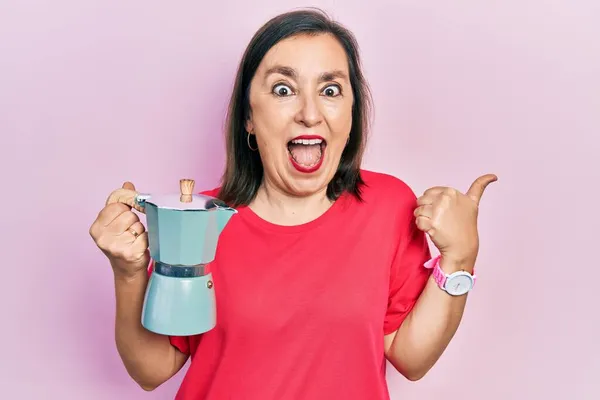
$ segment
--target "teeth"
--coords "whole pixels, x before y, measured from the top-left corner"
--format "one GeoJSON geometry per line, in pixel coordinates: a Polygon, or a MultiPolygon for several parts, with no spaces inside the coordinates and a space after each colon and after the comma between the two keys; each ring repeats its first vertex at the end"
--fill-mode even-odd
{"type": "Polygon", "coordinates": [[[291,141],[294,144],[312,145],[319,144],[320,144],[324,141],[321,139],[295,139],[291,141]]]}

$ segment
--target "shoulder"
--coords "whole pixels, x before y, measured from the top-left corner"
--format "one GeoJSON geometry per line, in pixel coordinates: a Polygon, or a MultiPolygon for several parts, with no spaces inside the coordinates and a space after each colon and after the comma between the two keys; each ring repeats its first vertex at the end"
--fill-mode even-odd
{"type": "Polygon", "coordinates": [[[397,237],[397,235],[404,237],[410,235],[415,225],[414,212],[418,205],[416,195],[407,182],[399,178],[389,174],[371,171],[361,171],[361,175],[365,184],[362,197],[363,198],[362,207],[366,210],[372,219],[382,221],[382,223],[393,227],[394,233],[390,237],[397,237]]]}
{"type": "Polygon", "coordinates": [[[407,182],[402,179],[389,174],[366,170],[361,170],[361,175],[364,182],[361,193],[362,200],[362,204],[372,217],[389,221],[394,221],[403,226],[407,224],[412,220],[414,212],[417,206],[417,197],[407,182]]]}
{"type": "Polygon", "coordinates": [[[218,197],[219,191],[220,191],[220,187],[216,187],[216,188],[209,189],[199,192],[199,194],[214,197],[218,197]]]}
{"type": "MultiPolygon", "coordinates": [[[[397,205],[402,204],[412,206],[416,201],[416,195],[410,186],[403,180],[393,175],[381,172],[377,172],[372,170],[361,169],[361,177],[364,183],[361,189],[361,196],[366,203],[371,203],[375,202],[380,205],[384,202],[391,202],[397,205]]],[[[200,194],[214,197],[218,197],[221,187],[215,187],[200,192],[200,194]]]]}
{"type": "Polygon", "coordinates": [[[403,203],[412,204],[416,202],[416,195],[410,186],[403,180],[390,174],[368,170],[361,170],[361,176],[364,182],[362,193],[365,201],[380,201],[387,199],[395,203],[399,202],[403,203]]]}

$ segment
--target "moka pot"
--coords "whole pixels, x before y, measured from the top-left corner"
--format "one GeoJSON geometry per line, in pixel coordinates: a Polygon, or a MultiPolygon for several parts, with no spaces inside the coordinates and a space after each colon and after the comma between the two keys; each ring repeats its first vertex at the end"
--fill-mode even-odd
{"type": "Polygon", "coordinates": [[[193,193],[194,181],[190,179],[181,179],[180,184],[180,194],[159,195],[137,194],[135,198],[135,208],[145,213],[146,217],[150,255],[153,261],[153,268],[146,290],[142,313],[142,325],[148,330],[159,334],[175,336],[184,336],[200,334],[213,329],[216,324],[216,303],[212,273],[206,271],[207,264],[214,260],[218,241],[221,233],[231,218],[237,211],[227,206],[217,198],[193,193]]]}

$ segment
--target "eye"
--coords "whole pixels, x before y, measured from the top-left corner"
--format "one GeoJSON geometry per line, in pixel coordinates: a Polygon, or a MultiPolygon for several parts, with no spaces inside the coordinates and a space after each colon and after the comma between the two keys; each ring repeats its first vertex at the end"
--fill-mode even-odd
{"type": "Polygon", "coordinates": [[[275,86],[274,85],[273,92],[276,96],[283,97],[289,96],[293,93],[292,89],[288,86],[284,84],[279,84],[275,86]]]}
{"type": "Polygon", "coordinates": [[[341,93],[341,88],[337,85],[328,85],[322,92],[323,94],[328,97],[335,97],[340,95],[341,93]]]}

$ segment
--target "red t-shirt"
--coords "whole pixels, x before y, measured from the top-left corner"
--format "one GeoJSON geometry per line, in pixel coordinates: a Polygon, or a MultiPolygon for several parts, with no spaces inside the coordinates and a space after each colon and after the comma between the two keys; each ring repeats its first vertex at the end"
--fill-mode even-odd
{"type": "MultiPolygon", "coordinates": [[[[416,196],[404,182],[389,175],[362,170],[364,182],[362,203],[345,194],[319,218],[299,226],[279,226],[263,220],[247,207],[240,207],[221,234],[215,260],[211,263],[217,308],[217,326],[207,333],[190,337],[170,337],[171,343],[184,353],[191,355],[191,362],[175,400],[313,400],[318,399],[373,400],[390,399],[385,376],[384,335],[397,330],[424,288],[430,273],[422,264],[431,257],[425,235],[415,227],[413,212],[416,206],[416,196]]],[[[217,189],[204,193],[215,196],[217,189]]]]}

